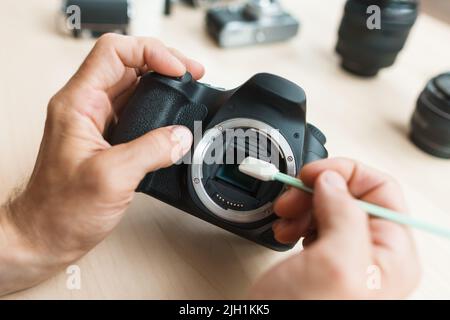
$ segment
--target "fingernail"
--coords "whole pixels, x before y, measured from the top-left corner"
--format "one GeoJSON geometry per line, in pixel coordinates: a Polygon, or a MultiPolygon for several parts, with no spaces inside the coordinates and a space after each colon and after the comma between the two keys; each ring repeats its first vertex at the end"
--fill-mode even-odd
{"type": "Polygon", "coordinates": [[[343,190],[343,191],[347,190],[347,186],[346,182],[342,176],[337,173],[333,171],[325,171],[322,175],[321,177],[325,183],[326,184],[331,187],[335,189],[343,190]]]}
{"type": "Polygon", "coordinates": [[[283,199],[288,199],[294,191],[292,190],[294,189],[288,189],[280,195],[277,200],[278,201],[286,201],[283,199]]]}
{"type": "Polygon", "coordinates": [[[186,71],[186,66],[181,60],[174,56],[172,56],[173,58],[173,62],[175,66],[176,64],[176,69],[177,67],[180,71],[180,73],[184,74],[186,71]]]}
{"type": "Polygon", "coordinates": [[[172,128],[173,138],[175,141],[181,148],[184,152],[190,149],[192,144],[192,140],[193,140],[191,131],[186,127],[182,126],[173,126],[172,128]]]}
{"type": "Polygon", "coordinates": [[[188,59],[189,63],[192,64],[193,64],[198,67],[203,67],[203,65],[197,61],[193,59],[189,58],[188,59]]]}
{"type": "Polygon", "coordinates": [[[280,231],[282,229],[288,224],[288,221],[281,219],[277,219],[279,220],[274,221],[272,225],[272,229],[274,233],[276,233],[280,231]]]}
{"type": "Polygon", "coordinates": [[[273,232],[276,233],[279,227],[281,220],[277,220],[273,222],[272,227],[273,232]]]}
{"type": "Polygon", "coordinates": [[[195,67],[202,71],[203,73],[204,71],[204,66],[200,63],[195,60],[191,59],[189,59],[189,60],[191,64],[195,65],[195,67]]]}

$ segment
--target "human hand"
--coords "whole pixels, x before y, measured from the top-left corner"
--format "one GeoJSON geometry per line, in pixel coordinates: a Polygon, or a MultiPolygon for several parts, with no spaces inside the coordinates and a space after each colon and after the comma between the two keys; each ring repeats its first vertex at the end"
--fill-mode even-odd
{"type": "Polygon", "coordinates": [[[400,298],[406,297],[417,285],[420,273],[418,261],[412,237],[408,229],[392,222],[376,218],[370,217],[357,206],[354,199],[360,199],[401,212],[406,212],[406,207],[401,190],[395,181],[385,175],[356,162],[345,159],[326,159],[306,165],[301,172],[301,178],[308,186],[314,186],[314,196],[309,195],[297,189],[291,188],[275,203],[275,211],[281,218],[273,227],[276,239],[283,243],[293,243],[303,237],[304,250],[277,265],[260,277],[251,292],[251,297],[259,299],[365,299],[400,298]]]}
{"type": "Polygon", "coordinates": [[[106,237],[118,223],[133,198],[134,191],[146,173],[171,165],[189,150],[192,142],[191,132],[186,127],[174,126],[155,130],[131,142],[115,146],[110,146],[103,136],[108,125],[115,120],[136,86],[140,75],[151,70],[170,76],[182,76],[187,70],[197,79],[202,77],[204,70],[200,64],[165,46],[155,39],[129,37],[109,34],[100,38],[80,68],[70,80],[50,101],[43,139],[32,176],[24,191],[6,207],[6,213],[0,216],[0,294],[18,290],[35,284],[52,275],[55,271],[79,258],[106,237]]]}

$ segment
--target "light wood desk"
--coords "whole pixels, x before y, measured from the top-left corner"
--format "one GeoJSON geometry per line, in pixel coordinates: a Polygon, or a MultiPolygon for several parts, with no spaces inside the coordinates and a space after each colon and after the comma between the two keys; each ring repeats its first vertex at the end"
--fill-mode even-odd
{"type": "MultiPolygon", "coordinates": [[[[204,63],[207,71],[204,81],[220,86],[230,88],[241,84],[255,73],[264,71],[274,73],[292,80],[304,88],[308,97],[308,120],[321,128],[327,135],[330,155],[353,157],[390,173],[402,183],[414,216],[427,218],[450,226],[450,161],[435,159],[421,152],[406,139],[408,123],[419,93],[429,78],[450,68],[450,27],[426,15],[420,17],[405,48],[394,67],[384,71],[374,80],[361,80],[341,71],[333,51],[344,0],[327,0],[326,5],[314,0],[284,0],[285,6],[302,21],[302,28],[298,37],[287,43],[230,50],[216,48],[203,31],[203,12],[177,6],[171,18],[164,18],[155,12],[139,13],[141,21],[152,24],[151,34],[204,63]]],[[[92,298],[242,298],[254,279],[271,265],[292,253],[276,253],[244,240],[148,197],[139,194],[122,222],[113,234],[80,261],[82,284],[81,290],[67,290],[66,284],[67,275],[63,272],[37,287],[13,295],[8,298],[61,298],[65,299],[92,298]]],[[[54,31],[54,15],[60,1],[29,0],[25,1],[3,0],[0,15],[0,40],[0,202],[5,199],[13,187],[25,182],[32,168],[42,133],[48,100],[72,75],[92,46],[93,41],[65,38],[54,31]]],[[[423,280],[412,298],[450,298],[450,242],[421,233],[416,233],[423,269],[423,280]]]]}

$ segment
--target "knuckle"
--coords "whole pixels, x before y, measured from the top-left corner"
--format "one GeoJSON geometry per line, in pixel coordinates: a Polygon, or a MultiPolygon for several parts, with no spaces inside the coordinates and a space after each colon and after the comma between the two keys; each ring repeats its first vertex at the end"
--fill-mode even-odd
{"type": "Polygon", "coordinates": [[[153,59],[163,51],[167,48],[166,47],[164,43],[158,39],[154,38],[139,38],[138,41],[141,47],[145,48],[145,53],[147,57],[147,59],[151,60],[153,59]]]}
{"type": "Polygon", "coordinates": [[[335,158],[337,161],[341,161],[347,163],[351,163],[353,164],[357,162],[356,160],[346,157],[337,157],[335,158]]]}
{"type": "Polygon", "coordinates": [[[156,131],[152,132],[149,136],[149,145],[151,145],[153,155],[161,167],[165,167],[172,164],[175,160],[179,151],[179,146],[170,129],[166,128],[161,128],[156,131]]]}
{"type": "Polygon", "coordinates": [[[156,47],[165,47],[164,43],[160,40],[156,38],[150,37],[136,37],[138,38],[134,38],[134,39],[140,46],[145,47],[151,48],[156,47]]]}
{"type": "Polygon", "coordinates": [[[142,38],[144,42],[145,42],[150,45],[154,46],[158,46],[165,47],[165,44],[159,39],[152,37],[145,37],[147,38],[142,38]]]}
{"type": "Polygon", "coordinates": [[[112,33],[105,33],[97,40],[97,44],[100,46],[109,47],[114,45],[114,43],[116,43],[120,37],[118,34],[112,33]]]}
{"type": "Polygon", "coordinates": [[[343,167],[346,167],[353,168],[353,170],[357,170],[355,169],[362,165],[361,164],[359,161],[346,157],[338,157],[334,159],[343,165],[343,167]]]}
{"type": "Polygon", "coordinates": [[[149,136],[149,140],[150,144],[154,146],[155,150],[155,151],[159,151],[161,152],[170,148],[173,144],[174,143],[171,132],[169,129],[165,128],[161,128],[150,133],[149,136]]]}
{"type": "Polygon", "coordinates": [[[385,183],[388,187],[397,192],[401,192],[402,190],[402,188],[399,182],[394,178],[391,175],[385,174],[384,173],[383,178],[385,181],[385,183]]]}
{"type": "Polygon", "coordinates": [[[165,44],[160,40],[156,38],[150,37],[151,38],[146,38],[147,42],[152,45],[157,46],[165,46],[165,44]]]}
{"type": "Polygon", "coordinates": [[[59,122],[64,118],[63,116],[65,111],[64,104],[64,97],[60,94],[62,93],[58,93],[51,97],[51,98],[48,104],[47,109],[47,125],[50,124],[54,124],[55,122],[59,122]]]}
{"type": "Polygon", "coordinates": [[[57,95],[54,95],[50,100],[48,104],[47,111],[47,115],[51,118],[53,118],[57,110],[60,103],[59,104],[59,99],[57,95]]]}

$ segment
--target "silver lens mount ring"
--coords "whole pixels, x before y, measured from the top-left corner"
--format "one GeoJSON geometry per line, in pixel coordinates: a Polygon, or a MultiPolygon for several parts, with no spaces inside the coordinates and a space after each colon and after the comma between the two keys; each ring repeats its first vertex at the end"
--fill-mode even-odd
{"type": "MultiPolygon", "coordinates": [[[[271,201],[261,207],[253,210],[243,211],[222,208],[211,199],[204,186],[203,182],[203,165],[205,157],[210,149],[213,145],[216,138],[222,136],[227,129],[251,128],[262,134],[279,131],[266,123],[254,119],[244,118],[234,118],[218,124],[204,133],[203,138],[199,141],[194,150],[191,167],[191,176],[192,184],[197,195],[203,205],[215,215],[227,221],[238,223],[250,223],[262,220],[273,214],[273,205],[271,201]]],[[[277,147],[285,162],[286,168],[286,173],[291,176],[296,176],[297,172],[295,158],[292,150],[288,142],[281,134],[277,134],[276,140],[269,136],[270,141],[277,147]]]]}

